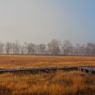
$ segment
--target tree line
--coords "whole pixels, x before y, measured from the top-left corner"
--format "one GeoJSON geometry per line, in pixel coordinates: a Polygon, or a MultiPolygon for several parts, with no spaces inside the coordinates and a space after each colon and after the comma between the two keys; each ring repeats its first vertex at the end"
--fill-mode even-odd
{"type": "Polygon", "coordinates": [[[78,44],[74,45],[68,40],[66,40],[62,43],[58,40],[57,39],[53,39],[53,40],[46,44],[39,44],[29,43],[25,42],[24,44],[20,44],[20,43],[16,41],[17,42],[5,42],[7,43],[0,42],[0,54],[14,54],[29,55],[67,55],[65,56],[72,55],[81,55],[94,56],[95,54],[95,43],[87,43],[86,45],[82,45],[78,44]]]}

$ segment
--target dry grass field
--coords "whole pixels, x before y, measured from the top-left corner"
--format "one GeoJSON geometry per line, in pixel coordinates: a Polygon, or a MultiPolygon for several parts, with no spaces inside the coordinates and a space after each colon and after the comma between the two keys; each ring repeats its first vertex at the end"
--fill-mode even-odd
{"type": "Polygon", "coordinates": [[[88,66],[95,65],[95,57],[83,56],[33,56],[25,55],[27,56],[22,55],[24,56],[18,55],[1,55],[0,58],[0,68],[17,68],[24,67],[22,68],[29,67],[54,67],[69,66],[85,66],[83,65],[88,66]]]}
{"type": "MultiPolygon", "coordinates": [[[[78,71],[55,71],[57,72],[52,71],[47,73],[43,72],[33,73],[27,72],[20,73],[22,72],[15,73],[1,73],[0,76],[0,95],[95,95],[95,75],[82,72],[78,71]]],[[[43,56],[30,56],[12,55],[1,55],[0,58],[0,68],[17,68],[24,67],[22,68],[31,67],[53,67],[70,66],[78,66],[83,65],[88,66],[95,65],[95,57],[81,56],[43,56]]]]}

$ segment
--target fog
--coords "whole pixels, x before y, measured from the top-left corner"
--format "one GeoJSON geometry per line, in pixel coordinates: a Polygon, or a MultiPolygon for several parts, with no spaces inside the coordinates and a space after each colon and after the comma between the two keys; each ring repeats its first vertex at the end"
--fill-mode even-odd
{"type": "Polygon", "coordinates": [[[33,0],[0,0],[0,41],[5,41],[3,42],[10,41],[14,41],[25,42],[42,43],[46,43],[52,40],[53,39],[57,39],[61,41],[68,40],[72,41],[72,43],[79,43],[94,42],[95,40],[94,34],[95,30],[94,28],[95,26],[95,19],[94,4],[95,2],[92,0],[94,2],[90,2],[85,0],[84,1],[80,0],[78,2],[75,0],[33,0]]]}

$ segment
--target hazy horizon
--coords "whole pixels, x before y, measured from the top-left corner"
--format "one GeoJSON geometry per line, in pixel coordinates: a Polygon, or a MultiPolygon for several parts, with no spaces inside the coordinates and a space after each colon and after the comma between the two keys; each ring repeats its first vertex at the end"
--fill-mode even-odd
{"type": "Polygon", "coordinates": [[[43,43],[47,43],[53,39],[57,39],[63,42],[65,40],[69,40],[73,43],[81,43],[81,44],[89,42],[95,42],[95,36],[94,38],[95,32],[95,11],[94,13],[95,5],[95,1],[93,0],[0,0],[0,41],[5,41],[3,42],[10,41],[17,41],[24,42],[43,43]]]}

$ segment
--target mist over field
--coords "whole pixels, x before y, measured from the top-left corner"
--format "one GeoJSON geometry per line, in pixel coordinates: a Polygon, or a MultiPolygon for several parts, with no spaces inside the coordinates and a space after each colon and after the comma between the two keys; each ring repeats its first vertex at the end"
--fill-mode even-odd
{"type": "Polygon", "coordinates": [[[17,40],[20,42],[25,42],[42,43],[46,43],[52,40],[53,39],[57,39],[61,41],[68,40],[69,40],[73,43],[77,43],[84,44],[88,42],[94,42],[95,40],[94,34],[95,34],[95,12],[94,13],[95,5],[95,1],[91,0],[0,0],[0,41],[6,42],[7,41],[13,41],[13,42],[17,40]]]}

